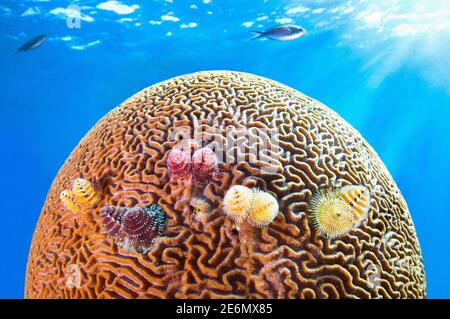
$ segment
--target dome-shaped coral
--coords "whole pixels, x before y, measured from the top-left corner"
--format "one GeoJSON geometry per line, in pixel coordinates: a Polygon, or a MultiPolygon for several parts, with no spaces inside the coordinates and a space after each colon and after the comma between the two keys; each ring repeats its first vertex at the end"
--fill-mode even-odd
{"type": "MultiPolygon", "coordinates": [[[[219,71],[196,73],[175,78],[144,89],[113,110],[97,123],[74,150],[57,175],[50,189],[34,234],[28,262],[25,291],[25,297],[96,298],[214,298],[218,297],[263,298],[406,298],[421,298],[425,296],[425,277],[420,248],[407,206],[394,181],[377,155],[357,131],[326,106],[292,89],[273,81],[256,76],[236,72],[219,71]],[[362,185],[370,192],[370,198],[364,197],[370,205],[366,216],[357,227],[337,238],[322,237],[308,218],[308,207],[315,194],[322,189],[345,187],[347,185],[362,185]],[[120,207],[124,210],[158,204],[165,213],[165,225],[157,242],[147,251],[141,253],[123,249],[105,231],[100,210],[107,206],[120,207]],[[251,177],[251,186],[274,195],[278,203],[278,213],[267,227],[245,227],[224,215],[222,202],[227,191],[234,185],[247,185],[251,177]],[[217,157],[218,169],[214,177],[204,185],[172,182],[167,161],[171,150],[180,142],[180,136],[207,144],[217,157]],[[100,198],[94,207],[85,207],[86,222],[81,223],[59,198],[61,192],[69,189],[76,178],[94,181],[100,198]],[[198,218],[194,218],[193,198],[204,198],[209,208],[198,218]],[[68,276],[79,275],[79,286],[68,285],[68,276]],[[68,265],[78,265],[79,274],[67,273],[68,265]]],[[[105,224],[108,230],[115,224],[105,224]]]]}

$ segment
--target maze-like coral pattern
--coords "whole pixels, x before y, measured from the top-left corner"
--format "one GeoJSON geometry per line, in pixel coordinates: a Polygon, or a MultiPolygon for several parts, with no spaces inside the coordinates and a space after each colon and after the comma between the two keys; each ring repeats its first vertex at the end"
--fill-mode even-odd
{"type": "Polygon", "coordinates": [[[61,168],[50,189],[33,238],[27,269],[25,296],[31,298],[352,298],[425,298],[425,277],[420,248],[407,206],[394,181],[377,155],[360,134],[329,108],[292,89],[270,80],[248,74],[224,72],[202,72],[175,78],[144,89],[107,114],[82,140],[61,168]],[[306,214],[309,201],[319,188],[344,186],[349,184],[364,185],[371,191],[371,205],[368,217],[360,227],[337,239],[329,240],[317,234],[306,214]],[[132,253],[119,248],[104,232],[101,225],[100,208],[106,205],[133,206],[157,203],[166,211],[168,218],[165,235],[157,245],[146,254],[132,253]],[[170,182],[166,164],[167,154],[183,135],[210,144],[223,156],[219,174],[205,188],[202,195],[211,206],[211,210],[198,216],[189,204],[198,191],[193,187],[170,182]],[[221,212],[221,202],[227,190],[235,184],[261,188],[277,197],[281,211],[270,226],[259,229],[244,224],[239,227],[221,212]],[[93,181],[101,194],[100,201],[81,218],[64,208],[58,194],[79,177],[93,181]],[[256,147],[264,148],[268,141],[269,149],[258,157],[253,156],[256,147]],[[73,283],[73,264],[79,271],[79,288],[73,283]],[[245,129],[247,137],[239,134],[245,129]]]}

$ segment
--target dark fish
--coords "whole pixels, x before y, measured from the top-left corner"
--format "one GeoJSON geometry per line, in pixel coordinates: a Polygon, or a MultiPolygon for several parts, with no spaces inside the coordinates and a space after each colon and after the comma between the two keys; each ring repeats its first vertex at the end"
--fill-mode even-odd
{"type": "Polygon", "coordinates": [[[22,45],[16,52],[17,53],[21,51],[25,51],[36,48],[43,44],[43,43],[46,39],[47,35],[45,34],[41,34],[29,40],[22,45]]]}
{"type": "Polygon", "coordinates": [[[264,37],[274,40],[283,41],[295,40],[306,34],[306,30],[300,26],[294,25],[283,25],[279,26],[275,26],[265,31],[249,31],[251,32],[259,34],[252,39],[264,37]]]}

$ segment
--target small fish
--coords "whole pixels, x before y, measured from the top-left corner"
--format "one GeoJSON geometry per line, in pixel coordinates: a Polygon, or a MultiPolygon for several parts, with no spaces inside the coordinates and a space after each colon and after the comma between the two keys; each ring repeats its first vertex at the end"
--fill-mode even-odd
{"type": "Polygon", "coordinates": [[[46,34],[41,34],[31,39],[26,42],[18,49],[17,48],[16,54],[21,51],[25,51],[36,48],[43,44],[44,41],[46,40],[47,36],[46,34]]]}
{"type": "Polygon", "coordinates": [[[300,26],[294,25],[283,25],[279,26],[275,26],[265,31],[249,31],[251,32],[259,34],[251,39],[255,39],[265,37],[272,40],[284,41],[288,41],[297,39],[306,34],[306,30],[300,26]]]}

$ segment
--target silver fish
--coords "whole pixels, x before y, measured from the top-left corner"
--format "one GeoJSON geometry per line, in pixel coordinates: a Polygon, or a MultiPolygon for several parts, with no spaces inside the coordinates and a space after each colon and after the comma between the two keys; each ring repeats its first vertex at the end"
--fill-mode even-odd
{"type": "Polygon", "coordinates": [[[281,41],[288,41],[297,39],[306,34],[306,30],[300,26],[294,25],[279,25],[281,26],[276,26],[264,31],[249,31],[258,34],[258,35],[251,39],[255,39],[265,37],[269,39],[281,41]]]}
{"type": "Polygon", "coordinates": [[[17,49],[16,53],[20,52],[21,51],[25,51],[39,47],[42,43],[46,40],[47,36],[46,34],[41,34],[31,39],[24,43],[21,47],[17,49]]]}

